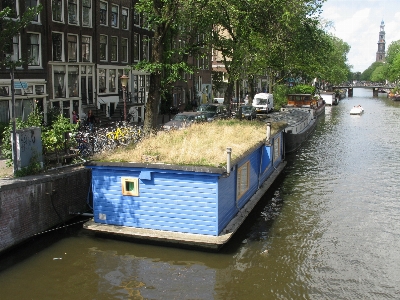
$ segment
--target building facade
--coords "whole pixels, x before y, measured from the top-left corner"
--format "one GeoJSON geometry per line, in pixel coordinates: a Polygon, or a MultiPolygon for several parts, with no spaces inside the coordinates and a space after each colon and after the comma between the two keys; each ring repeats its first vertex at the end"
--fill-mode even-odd
{"type": "MultiPolygon", "coordinates": [[[[98,117],[122,119],[124,106],[135,116],[134,121],[144,120],[144,108],[150,85],[150,75],[142,71],[132,70],[130,66],[142,60],[149,59],[151,55],[151,39],[154,33],[149,28],[145,15],[134,10],[135,1],[118,0],[1,0],[1,8],[10,7],[16,11],[16,16],[22,15],[28,6],[32,7],[40,4],[44,7],[38,17],[28,25],[19,36],[14,37],[11,56],[15,60],[25,57],[30,58],[29,63],[14,70],[15,107],[16,117],[26,119],[35,106],[46,115],[53,108],[59,109],[65,117],[72,119],[72,111],[76,111],[82,119],[89,110],[93,110],[98,117]],[[123,74],[129,77],[127,86],[123,88],[120,79],[123,74]]],[[[11,119],[12,97],[10,70],[3,66],[0,70],[0,122],[8,123],[11,119]]],[[[194,97],[193,81],[179,82],[174,90],[174,106],[189,101],[194,97]]],[[[209,84],[211,90],[211,75],[207,76],[200,74],[197,85],[199,91],[204,89],[204,84],[209,84]]]]}

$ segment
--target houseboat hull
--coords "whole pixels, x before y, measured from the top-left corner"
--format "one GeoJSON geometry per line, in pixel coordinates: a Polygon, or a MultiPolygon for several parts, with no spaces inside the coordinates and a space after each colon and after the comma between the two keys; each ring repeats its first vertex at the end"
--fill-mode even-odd
{"type": "Polygon", "coordinates": [[[249,200],[233,218],[219,235],[215,236],[203,234],[196,234],[177,232],[165,230],[141,228],[140,227],[124,226],[96,223],[93,219],[85,223],[83,228],[94,231],[99,234],[107,236],[112,236],[130,240],[148,243],[154,243],[158,245],[176,246],[182,248],[204,249],[212,251],[218,251],[228,242],[246,219],[256,205],[283,170],[286,165],[286,161],[282,161],[274,171],[249,200]]]}
{"type": "Polygon", "coordinates": [[[284,156],[283,131],[281,130],[265,142],[261,142],[231,163],[229,172],[224,168],[141,163],[89,162],[86,166],[92,170],[93,212],[94,218],[85,224],[84,228],[103,234],[159,243],[165,243],[181,247],[202,248],[217,250],[227,243],[285,166],[284,156]],[[130,194],[124,193],[124,189],[132,186],[134,191],[130,194]]]}
{"type": "Polygon", "coordinates": [[[284,143],[285,153],[290,153],[295,151],[300,148],[303,142],[307,140],[309,136],[314,130],[316,126],[316,118],[311,110],[307,109],[293,108],[282,108],[280,112],[275,112],[269,115],[269,120],[274,121],[282,121],[287,123],[287,126],[284,131],[284,143]]]}

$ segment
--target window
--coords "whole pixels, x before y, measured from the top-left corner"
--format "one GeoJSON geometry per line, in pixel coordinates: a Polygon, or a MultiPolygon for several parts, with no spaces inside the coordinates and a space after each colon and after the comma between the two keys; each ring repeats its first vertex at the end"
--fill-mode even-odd
{"type": "Polygon", "coordinates": [[[28,40],[28,45],[27,45],[29,64],[31,66],[40,66],[41,62],[40,57],[41,53],[40,52],[40,35],[35,33],[29,33],[27,34],[28,40]]]}
{"type": "Polygon", "coordinates": [[[14,0],[2,0],[2,8],[4,8],[9,7],[12,11],[10,17],[13,18],[17,18],[18,14],[19,16],[18,5],[18,1],[14,0]]]}
{"type": "Polygon", "coordinates": [[[142,60],[149,60],[149,37],[147,36],[143,36],[142,43],[143,46],[142,51],[142,60]]]}
{"type": "Polygon", "coordinates": [[[78,97],[79,95],[79,77],[78,66],[69,66],[68,69],[68,85],[69,97],[78,97]]]}
{"type": "Polygon", "coordinates": [[[62,33],[57,33],[53,32],[52,35],[52,39],[53,47],[52,52],[53,50],[52,56],[52,60],[55,61],[62,61],[63,59],[63,37],[62,33]]]}
{"type": "Polygon", "coordinates": [[[116,92],[116,70],[114,69],[110,69],[109,72],[109,92],[116,92]]]}
{"type": "Polygon", "coordinates": [[[92,26],[91,21],[92,12],[91,11],[91,0],[82,0],[82,25],[86,27],[90,27],[92,26]]]}
{"type": "Polygon", "coordinates": [[[133,43],[133,48],[134,46],[133,52],[134,50],[133,57],[136,62],[137,61],[139,60],[139,55],[140,51],[139,44],[139,35],[138,33],[134,33],[133,40],[134,38],[133,43]]]}
{"type": "Polygon", "coordinates": [[[98,69],[99,75],[99,93],[105,93],[106,91],[106,78],[105,69],[98,69]]]}
{"type": "Polygon", "coordinates": [[[249,179],[250,169],[250,165],[249,161],[248,161],[238,168],[237,173],[237,200],[244,195],[244,194],[249,188],[249,179]]]}
{"type": "Polygon", "coordinates": [[[18,61],[20,58],[20,36],[18,35],[19,36],[14,36],[12,40],[12,48],[10,52],[11,56],[11,58],[10,56],[11,61],[18,61]]]}
{"type": "Polygon", "coordinates": [[[143,13],[141,23],[141,27],[146,28],[148,28],[149,24],[148,23],[148,18],[146,13],[143,13]]]}
{"type": "Polygon", "coordinates": [[[69,24],[78,24],[77,9],[77,0],[68,0],[68,20],[69,24]]]}
{"type": "MultiPolygon", "coordinates": [[[[34,8],[38,6],[38,0],[25,0],[25,8],[34,8]]],[[[34,22],[38,22],[39,20],[39,15],[35,15],[33,20],[34,22]]]]}
{"type": "Polygon", "coordinates": [[[83,36],[82,37],[81,47],[82,51],[82,62],[90,62],[91,60],[91,37],[83,36]]]}
{"type": "Polygon", "coordinates": [[[111,61],[117,61],[118,59],[118,37],[111,37],[111,61]]]}
{"type": "Polygon", "coordinates": [[[121,177],[121,183],[122,191],[122,195],[133,196],[139,196],[139,182],[138,178],[121,177]]]}
{"type": "Polygon", "coordinates": [[[140,13],[136,11],[134,11],[134,17],[133,15],[134,21],[134,25],[136,26],[140,26],[140,13]]]}
{"type": "Polygon", "coordinates": [[[111,26],[114,27],[118,27],[118,21],[119,11],[119,7],[116,5],[112,5],[111,20],[111,26]]]}
{"type": "Polygon", "coordinates": [[[280,138],[278,137],[274,139],[274,153],[273,157],[274,161],[277,161],[281,155],[281,151],[280,147],[281,145],[280,138]]]}
{"type": "Polygon", "coordinates": [[[52,0],[52,17],[53,21],[62,22],[63,22],[63,0],[52,0]]]}
{"type": "Polygon", "coordinates": [[[54,66],[54,87],[53,85],[54,91],[53,91],[55,98],[64,98],[66,97],[65,82],[65,66],[54,66]]]}
{"type": "Polygon", "coordinates": [[[128,62],[128,39],[126,38],[122,38],[121,43],[121,56],[122,54],[121,61],[124,62],[128,62]]]}
{"type": "Polygon", "coordinates": [[[78,50],[77,43],[77,36],[75,35],[68,35],[68,61],[71,62],[76,62],[77,60],[77,48],[78,50]]]}
{"type": "Polygon", "coordinates": [[[107,60],[107,47],[108,37],[105,35],[100,35],[100,60],[107,60]]]}
{"type": "Polygon", "coordinates": [[[101,25],[105,25],[109,24],[107,22],[107,3],[103,2],[100,2],[100,23],[101,25]]]}
{"type": "Polygon", "coordinates": [[[127,8],[122,8],[122,12],[121,25],[122,29],[127,30],[128,30],[129,18],[129,9],[127,8]]]}
{"type": "Polygon", "coordinates": [[[204,62],[203,69],[205,70],[209,70],[209,58],[208,54],[205,54],[203,58],[203,64],[204,62]]]}

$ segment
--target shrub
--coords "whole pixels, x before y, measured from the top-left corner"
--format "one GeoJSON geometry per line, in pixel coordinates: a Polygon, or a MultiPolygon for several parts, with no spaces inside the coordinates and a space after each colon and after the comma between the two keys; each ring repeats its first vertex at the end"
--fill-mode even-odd
{"type": "Polygon", "coordinates": [[[290,88],[289,90],[289,94],[310,94],[314,95],[316,90],[315,86],[307,85],[300,84],[290,88]]]}

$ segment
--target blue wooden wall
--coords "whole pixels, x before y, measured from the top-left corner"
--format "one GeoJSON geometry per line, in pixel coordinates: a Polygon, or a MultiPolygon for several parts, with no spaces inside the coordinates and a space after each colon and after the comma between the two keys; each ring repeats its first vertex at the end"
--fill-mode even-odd
{"type": "Polygon", "coordinates": [[[94,215],[94,221],[99,223],[182,232],[217,235],[217,220],[218,174],[197,173],[155,169],[151,172],[151,180],[139,179],[139,197],[122,195],[121,188],[121,177],[139,177],[141,169],[114,167],[92,167],[92,179],[94,215]]]}

